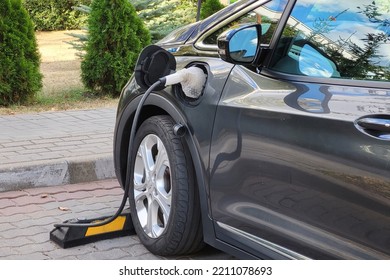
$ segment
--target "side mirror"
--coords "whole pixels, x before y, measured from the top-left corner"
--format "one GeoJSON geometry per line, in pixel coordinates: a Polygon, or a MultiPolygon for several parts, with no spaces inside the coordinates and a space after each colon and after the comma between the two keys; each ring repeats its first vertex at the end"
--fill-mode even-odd
{"type": "MultiPolygon", "coordinates": [[[[171,53],[160,47],[155,45],[149,45],[142,50],[138,58],[135,68],[135,73],[134,73],[137,84],[143,89],[145,90],[147,89],[161,78],[168,75],[172,73],[176,70],[176,62],[175,58],[171,53]]],[[[160,90],[164,88],[163,84],[162,86],[156,88],[156,90],[160,90]]]]}
{"type": "Polygon", "coordinates": [[[218,53],[222,60],[232,63],[236,64],[247,65],[252,65],[255,61],[260,49],[261,25],[257,24],[252,25],[246,25],[246,26],[234,29],[230,29],[224,32],[219,36],[217,40],[218,44],[218,53]]]}

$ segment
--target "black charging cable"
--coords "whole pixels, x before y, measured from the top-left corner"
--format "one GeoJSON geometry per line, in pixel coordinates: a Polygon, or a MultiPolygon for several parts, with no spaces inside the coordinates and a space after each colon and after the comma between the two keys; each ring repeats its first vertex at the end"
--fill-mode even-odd
{"type": "Polygon", "coordinates": [[[116,219],[122,212],[126,204],[130,187],[131,180],[132,176],[133,168],[131,161],[132,161],[131,153],[130,151],[133,145],[137,128],[138,120],[143,106],[146,100],[155,88],[157,88],[162,85],[165,85],[165,80],[162,78],[150,86],[141,99],[137,106],[133,120],[132,126],[129,139],[127,163],[127,168],[125,181],[124,194],[121,204],[116,213],[111,217],[100,222],[94,223],[68,223],[66,222],[54,225],[55,228],[66,227],[97,227],[106,225],[110,223],[116,219]]]}

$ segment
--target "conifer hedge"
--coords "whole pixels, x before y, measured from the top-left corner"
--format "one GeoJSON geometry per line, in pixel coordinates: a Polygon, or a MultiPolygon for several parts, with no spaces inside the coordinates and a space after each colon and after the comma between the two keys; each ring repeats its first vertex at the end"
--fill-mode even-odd
{"type": "Polygon", "coordinates": [[[23,4],[30,16],[34,24],[35,30],[42,31],[64,30],[77,29],[84,27],[87,20],[88,15],[85,14],[73,8],[81,4],[86,5],[90,5],[93,0],[23,0],[23,4]]]}
{"type": "Polygon", "coordinates": [[[22,5],[21,0],[0,0],[0,106],[8,106],[14,104],[23,104],[32,100],[37,92],[42,88],[42,76],[39,69],[40,63],[40,58],[37,46],[33,25],[27,12],[22,5]]]}

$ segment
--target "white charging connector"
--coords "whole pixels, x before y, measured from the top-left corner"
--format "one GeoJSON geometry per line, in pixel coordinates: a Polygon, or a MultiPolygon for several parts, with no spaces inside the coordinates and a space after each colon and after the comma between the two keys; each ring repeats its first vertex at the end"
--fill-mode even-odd
{"type": "Polygon", "coordinates": [[[160,80],[164,86],[172,85],[177,84],[181,84],[183,92],[187,97],[196,99],[200,97],[201,94],[206,81],[206,75],[202,69],[193,65],[192,67],[182,69],[173,74],[168,75],[160,79],[160,80]]]}

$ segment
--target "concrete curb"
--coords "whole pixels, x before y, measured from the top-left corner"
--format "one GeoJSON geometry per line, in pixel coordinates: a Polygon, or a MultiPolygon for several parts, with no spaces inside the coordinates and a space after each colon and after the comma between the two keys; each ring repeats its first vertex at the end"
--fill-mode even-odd
{"type": "Polygon", "coordinates": [[[0,168],[0,192],[12,191],[30,188],[46,187],[63,185],[95,181],[107,179],[112,179],[116,178],[112,155],[103,156],[96,157],[87,157],[58,160],[54,160],[36,163],[28,166],[23,166],[17,165],[0,168]]]}

